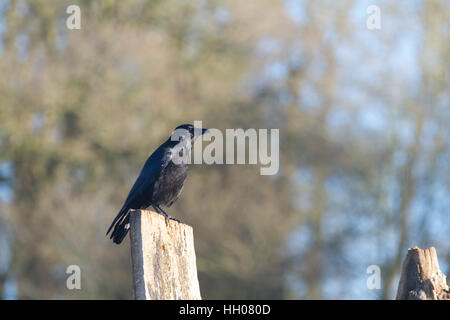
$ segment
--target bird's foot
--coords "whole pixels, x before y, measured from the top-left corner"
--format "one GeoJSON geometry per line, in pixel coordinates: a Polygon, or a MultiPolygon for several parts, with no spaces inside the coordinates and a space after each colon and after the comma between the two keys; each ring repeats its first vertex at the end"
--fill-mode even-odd
{"type": "Polygon", "coordinates": [[[165,212],[161,213],[164,215],[166,224],[170,223],[169,222],[169,220],[173,220],[180,223],[182,222],[178,219],[169,215],[168,216],[165,212]]]}
{"type": "Polygon", "coordinates": [[[178,219],[174,217],[170,216],[169,215],[169,219],[172,220],[177,221],[175,222],[181,223],[181,220],[178,219]]]}
{"type": "Polygon", "coordinates": [[[164,215],[166,223],[167,225],[169,221],[169,220],[173,220],[180,223],[182,222],[178,219],[167,214],[160,206],[156,206],[159,210],[162,215],[164,215]]]}

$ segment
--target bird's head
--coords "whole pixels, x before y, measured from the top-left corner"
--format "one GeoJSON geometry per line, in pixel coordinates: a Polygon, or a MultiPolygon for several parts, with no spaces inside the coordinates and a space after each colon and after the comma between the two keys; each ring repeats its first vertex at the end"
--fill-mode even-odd
{"type": "Polygon", "coordinates": [[[196,128],[190,124],[184,124],[177,127],[173,132],[170,138],[172,144],[175,143],[172,147],[171,151],[172,157],[171,155],[172,161],[176,164],[185,164],[189,163],[190,152],[193,145],[197,137],[205,133],[208,129],[196,128]]]}
{"type": "Polygon", "coordinates": [[[194,127],[192,124],[182,124],[174,129],[173,133],[172,133],[171,137],[178,141],[182,142],[183,141],[187,142],[188,141],[192,144],[193,144],[197,137],[198,137],[208,131],[207,129],[194,127]]]}

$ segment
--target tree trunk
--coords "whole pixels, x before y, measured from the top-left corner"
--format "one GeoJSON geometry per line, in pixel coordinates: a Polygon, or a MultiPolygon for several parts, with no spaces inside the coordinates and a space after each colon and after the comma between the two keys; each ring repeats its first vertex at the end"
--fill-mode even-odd
{"type": "Polygon", "coordinates": [[[142,210],[137,210],[131,213],[130,231],[131,253],[134,293],[136,300],[163,299],[201,299],[197,273],[196,260],[192,227],[182,223],[171,220],[166,224],[165,218],[161,215],[152,211],[142,210]]]}
{"type": "Polygon", "coordinates": [[[396,300],[450,300],[450,291],[446,281],[446,277],[440,270],[437,256],[435,248],[433,247],[423,250],[417,247],[407,249],[408,253],[404,261],[401,278],[399,284],[396,300]]]}

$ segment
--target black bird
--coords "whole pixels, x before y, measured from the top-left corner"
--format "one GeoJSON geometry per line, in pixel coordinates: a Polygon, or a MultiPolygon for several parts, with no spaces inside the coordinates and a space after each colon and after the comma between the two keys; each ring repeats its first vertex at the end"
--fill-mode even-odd
{"type": "Polygon", "coordinates": [[[191,148],[196,138],[206,132],[207,129],[194,128],[192,124],[184,124],[177,127],[169,138],[152,153],[145,163],[143,168],[127,197],[121,209],[109,228],[106,235],[114,228],[110,236],[115,244],[120,244],[128,232],[130,225],[130,209],[144,209],[150,206],[157,212],[165,216],[167,223],[170,218],[179,222],[179,220],[168,215],[161,207],[161,205],[169,207],[177,200],[182,190],[187,174],[188,165],[187,160],[190,155],[191,148]]]}

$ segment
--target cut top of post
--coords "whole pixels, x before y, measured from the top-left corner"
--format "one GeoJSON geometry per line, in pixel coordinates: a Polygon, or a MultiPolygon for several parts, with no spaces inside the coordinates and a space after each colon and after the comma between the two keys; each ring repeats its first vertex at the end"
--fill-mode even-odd
{"type": "Polygon", "coordinates": [[[160,214],[147,210],[136,210],[131,212],[130,231],[131,256],[135,299],[141,300],[158,299],[170,300],[177,299],[201,299],[197,274],[196,259],[192,226],[171,220],[167,224],[165,218],[160,214]]]}

